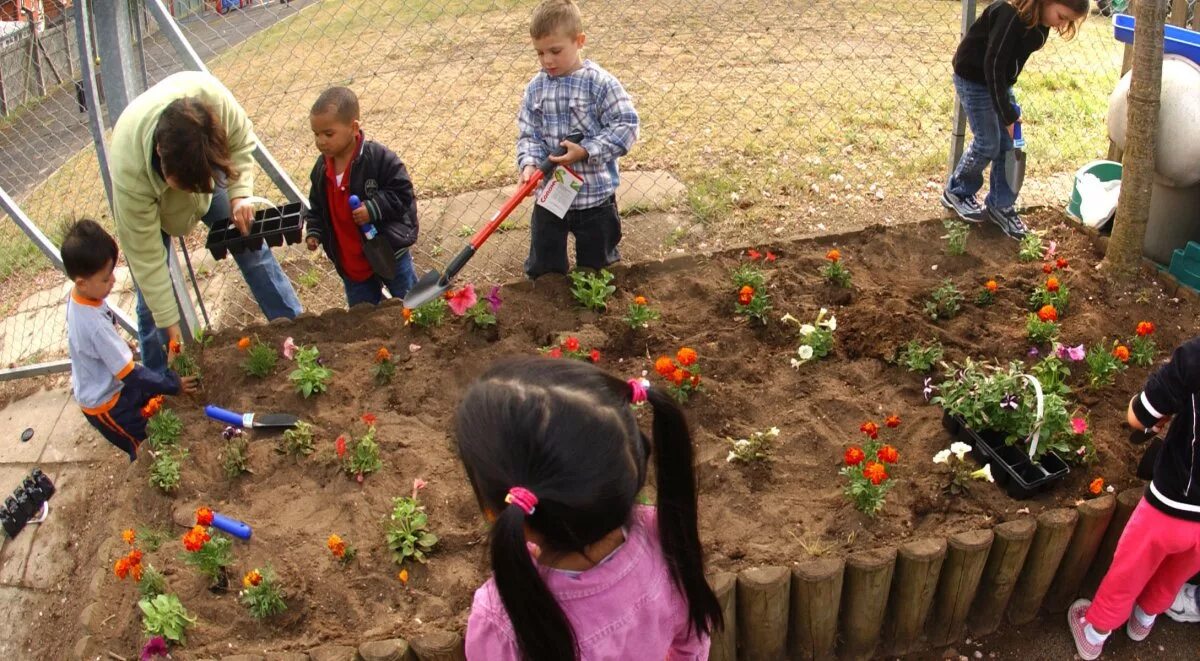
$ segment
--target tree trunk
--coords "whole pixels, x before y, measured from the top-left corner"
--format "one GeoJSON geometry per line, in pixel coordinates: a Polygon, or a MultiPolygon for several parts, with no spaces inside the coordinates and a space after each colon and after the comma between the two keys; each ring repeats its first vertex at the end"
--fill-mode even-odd
{"type": "Polygon", "coordinates": [[[1137,271],[1141,261],[1154,177],[1155,146],[1157,135],[1160,103],[1163,39],[1167,0],[1137,0],[1135,9],[1136,21],[1132,75],[1128,100],[1127,130],[1121,190],[1112,235],[1102,267],[1110,278],[1128,277],[1137,271]]]}

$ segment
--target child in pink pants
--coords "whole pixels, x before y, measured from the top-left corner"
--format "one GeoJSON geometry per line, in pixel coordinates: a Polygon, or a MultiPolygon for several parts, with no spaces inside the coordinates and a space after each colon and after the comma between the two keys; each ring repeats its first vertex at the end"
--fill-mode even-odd
{"type": "Polygon", "coordinates": [[[1103,579],[1093,601],[1079,599],[1068,609],[1068,621],[1080,658],[1089,661],[1100,656],[1103,645],[1112,630],[1125,622],[1127,635],[1136,642],[1148,637],[1156,617],[1169,609],[1184,583],[1200,570],[1200,444],[1196,413],[1200,396],[1200,338],[1193,338],[1176,349],[1170,362],[1151,375],[1142,392],[1131,400],[1127,414],[1129,424],[1136,429],[1158,428],[1174,417],[1155,465],[1153,480],[1133,513],[1117,545],[1112,565],[1103,579]]]}

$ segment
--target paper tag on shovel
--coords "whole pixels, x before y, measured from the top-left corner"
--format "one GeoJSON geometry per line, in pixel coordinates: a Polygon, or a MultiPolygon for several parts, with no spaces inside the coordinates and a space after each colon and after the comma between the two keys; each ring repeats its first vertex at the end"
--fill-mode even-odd
{"type": "Polygon", "coordinates": [[[561,166],[557,166],[538,194],[536,203],[560,218],[564,217],[583,185],[583,179],[568,168],[561,166]]]}

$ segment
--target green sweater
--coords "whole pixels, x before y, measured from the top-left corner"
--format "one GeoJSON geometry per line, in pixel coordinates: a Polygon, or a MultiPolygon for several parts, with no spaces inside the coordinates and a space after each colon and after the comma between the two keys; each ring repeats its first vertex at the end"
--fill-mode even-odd
{"type": "Polygon", "coordinates": [[[251,121],[230,92],[211,74],[188,71],[169,76],[133,100],[122,113],[114,126],[109,151],[109,167],[113,185],[113,209],[120,246],[158,327],[163,328],[178,323],[179,317],[166,264],[166,254],[160,231],[172,236],[185,236],[208,210],[213,196],[170,189],[153,167],[154,135],[161,113],[173,101],[186,97],[200,98],[210,106],[226,129],[234,168],[241,176],[227,187],[230,200],[248,196],[253,192],[253,154],[255,138],[251,121]]]}

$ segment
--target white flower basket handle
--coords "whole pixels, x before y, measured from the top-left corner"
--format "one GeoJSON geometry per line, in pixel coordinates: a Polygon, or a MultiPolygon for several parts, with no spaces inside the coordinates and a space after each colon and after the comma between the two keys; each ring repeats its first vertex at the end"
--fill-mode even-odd
{"type": "MultiPolygon", "coordinates": [[[[1038,379],[1032,375],[1026,374],[1021,376],[1032,385],[1034,389],[1036,398],[1036,421],[1034,425],[1033,432],[1026,440],[1029,444],[1029,456],[1032,462],[1035,456],[1040,437],[1042,423],[1044,416],[1044,397],[1042,388],[1038,379]]],[[[1049,474],[1039,463],[1034,462],[1044,473],[1049,474]]]]}

